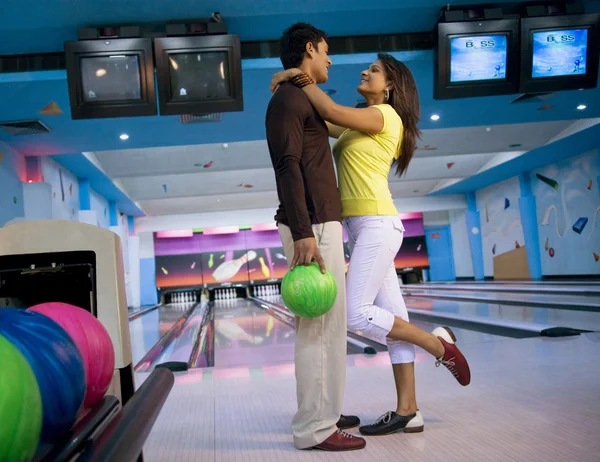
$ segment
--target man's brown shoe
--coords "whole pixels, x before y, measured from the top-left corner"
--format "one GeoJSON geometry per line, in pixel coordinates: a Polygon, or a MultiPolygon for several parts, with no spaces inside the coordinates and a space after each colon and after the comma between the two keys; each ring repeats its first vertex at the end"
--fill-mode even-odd
{"type": "Polygon", "coordinates": [[[327,451],[346,451],[363,449],[366,445],[365,439],[347,433],[339,429],[322,443],[313,447],[312,449],[317,449],[327,451]]]}

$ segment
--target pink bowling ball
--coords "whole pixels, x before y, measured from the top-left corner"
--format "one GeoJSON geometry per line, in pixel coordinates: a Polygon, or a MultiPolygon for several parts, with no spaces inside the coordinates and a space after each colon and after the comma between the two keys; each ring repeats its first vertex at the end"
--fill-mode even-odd
{"type": "Polygon", "coordinates": [[[114,349],[108,332],[99,320],[86,310],[66,303],[58,302],[51,302],[36,305],[29,308],[30,310],[45,315],[60,325],[71,337],[81,353],[86,371],[86,392],[84,400],[84,407],[89,408],[102,399],[111,383],[115,364],[114,349]]]}

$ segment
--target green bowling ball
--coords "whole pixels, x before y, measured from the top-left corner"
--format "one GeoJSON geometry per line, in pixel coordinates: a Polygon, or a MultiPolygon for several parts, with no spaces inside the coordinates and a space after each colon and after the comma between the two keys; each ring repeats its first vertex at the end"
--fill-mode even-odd
{"type": "Polygon", "coordinates": [[[337,285],[333,275],[328,269],[325,274],[321,273],[319,265],[313,262],[310,266],[296,266],[294,269],[287,272],[282,282],[281,289],[281,295],[284,302],[288,309],[297,316],[304,318],[316,318],[325,314],[332,308],[337,296],[337,285]]]}
{"type": "Polygon", "coordinates": [[[42,402],[40,392],[35,375],[28,362],[18,349],[4,337],[0,334],[0,358],[2,358],[2,364],[0,368],[0,461],[13,461],[24,462],[29,461],[33,458],[39,443],[42,425],[42,402]]]}

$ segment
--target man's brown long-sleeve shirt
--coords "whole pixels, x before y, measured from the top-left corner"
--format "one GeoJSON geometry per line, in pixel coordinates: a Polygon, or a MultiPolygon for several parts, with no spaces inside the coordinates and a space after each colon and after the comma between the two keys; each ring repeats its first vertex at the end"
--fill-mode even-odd
{"type": "Polygon", "coordinates": [[[266,119],[267,139],[271,158],[276,177],[277,189],[280,204],[275,217],[276,222],[289,226],[294,240],[313,237],[312,224],[334,221],[341,221],[341,206],[329,141],[327,126],[310,103],[304,92],[291,84],[283,84],[272,97],[267,110],[266,119]]]}

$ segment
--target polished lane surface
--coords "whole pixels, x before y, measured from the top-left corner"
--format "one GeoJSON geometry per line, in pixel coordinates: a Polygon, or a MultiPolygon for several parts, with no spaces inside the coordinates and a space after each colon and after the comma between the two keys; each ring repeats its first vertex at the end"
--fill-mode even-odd
{"type": "Polygon", "coordinates": [[[169,330],[185,313],[194,303],[187,304],[173,304],[163,305],[159,308],[149,312],[136,319],[129,322],[133,360],[135,366],[146,354],[169,330]]]}
{"type": "Polygon", "coordinates": [[[293,361],[294,355],[295,332],[293,328],[269,315],[266,311],[256,306],[254,302],[243,299],[235,300],[216,300],[214,309],[215,319],[214,323],[215,335],[215,367],[254,366],[293,361]]]}
{"type": "Polygon", "coordinates": [[[475,317],[484,319],[501,320],[509,323],[513,321],[557,327],[569,327],[575,329],[595,331],[600,331],[600,312],[584,311],[579,311],[551,308],[541,308],[529,306],[507,305],[481,302],[477,303],[472,302],[441,300],[406,296],[405,301],[408,308],[441,314],[446,313],[468,317],[475,317]]]}
{"type": "MultiPolygon", "coordinates": [[[[220,367],[248,366],[293,361],[295,335],[293,328],[272,317],[252,302],[244,299],[215,301],[214,314],[215,366],[220,367]]],[[[478,303],[405,297],[408,309],[442,314],[446,313],[474,317],[566,327],[585,330],[600,331],[600,313],[486,303],[478,303]]],[[[164,305],[130,322],[131,339],[134,365],[140,360],[193,304],[164,305]]],[[[452,327],[461,345],[501,340],[503,336],[466,329],[452,327]]],[[[173,342],[160,361],[175,360],[188,361],[191,342],[173,342]]],[[[412,319],[412,323],[427,331],[431,331],[440,324],[412,319]]],[[[193,317],[200,318],[195,312],[188,324],[188,335],[180,338],[193,338],[194,329],[193,317]]],[[[285,305],[280,296],[265,296],[264,299],[280,305],[285,305]]],[[[384,344],[386,339],[369,339],[384,344]]]]}
{"type": "MultiPolygon", "coordinates": [[[[451,327],[457,338],[461,344],[477,343],[500,340],[505,338],[505,337],[488,333],[478,332],[473,330],[451,327]]],[[[418,320],[411,320],[411,323],[428,332],[433,331],[439,324],[418,320]]],[[[263,297],[267,300],[275,304],[286,306],[280,295],[263,297]]],[[[370,338],[368,339],[382,344],[385,344],[385,338],[370,338]]],[[[413,306],[423,306],[422,302],[418,300],[420,302],[413,306]]],[[[411,308],[408,303],[406,307],[411,308]]],[[[359,335],[363,335],[363,333],[358,332],[359,335]]]]}
{"type": "Polygon", "coordinates": [[[543,307],[586,310],[600,310],[600,296],[590,296],[568,295],[541,293],[508,293],[473,291],[439,290],[419,288],[417,285],[404,285],[402,288],[403,294],[425,297],[459,299],[477,301],[484,301],[490,303],[499,303],[525,305],[533,305],[543,307]]]}

